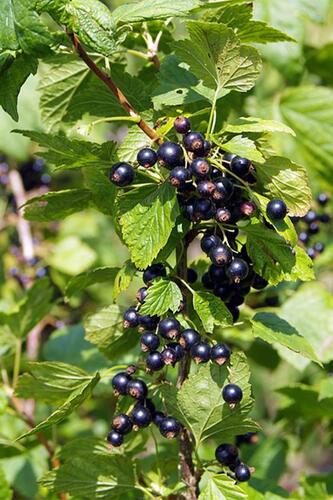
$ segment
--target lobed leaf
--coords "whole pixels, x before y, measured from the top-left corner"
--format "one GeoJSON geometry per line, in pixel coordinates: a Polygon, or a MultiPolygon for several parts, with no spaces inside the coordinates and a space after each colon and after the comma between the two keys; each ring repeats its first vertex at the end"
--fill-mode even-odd
{"type": "Polygon", "coordinates": [[[208,292],[194,292],[193,297],[193,306],[199,317],[203,325],[204,329],[208,332],[213,332],[215,326],[227,326],[232,324],[232,317],[230,312],[223,302],[219,298],[215,297],[212,293],[208,292]]]}
{"type": "Polygon", "coordinates": [[[67,285],[65,292],[66,297],[68,298],[74,294],[83,291],[88,287],[97,283],[108,282],[113,283],[118,272],[119,272],[119,268],[108,267],[104,267],[96,268],[80,274],[70,279],[67,285]]]}
{"type": "Polygon", "coordinates": [[[62,220],[74,213],[81,211],[89,207],[91,199],[91,193],[85,189],[70,189],[65,191],[50,192],[44,195],[31,198],[24,206],[24,216],[27,220],[43,222],[62,220]]]}
{"type": "Polygon", "coordinates": [[[174,313],[178,312],[182,298],[182,294],[180,289],[175,282],[165,279],[154,280],[153,284],[148,289],[148,293],[143,304],[140,308],[140,314],[145,315],[154,315],[161,316],[170,310],[174,313]]]}

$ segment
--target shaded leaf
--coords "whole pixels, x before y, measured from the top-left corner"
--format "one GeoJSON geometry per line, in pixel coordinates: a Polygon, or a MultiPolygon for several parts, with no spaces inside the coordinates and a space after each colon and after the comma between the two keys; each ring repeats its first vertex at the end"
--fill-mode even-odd
{"type": "Polygon", "coordinates": [[[76,293],[83,291],[88,287],[97,283],[108,282],[113,283],[118,272],[119,272],[119,268],[107,267],[101,267],[90,270],[72,278],[67,285],[65,292],[66,297],[69,297],[76,293]]]}
{"type": "Polygon", "coordinates": [[[24,216],[27,220],[45,222],[57,220],[61,220],[75,213],[83,210],[89,207],[91,199],[91,193],[85,189],[70,189],[65,191],[50,192],[44,195],[32,198],[30,198],[24,207],[24,216]]]}

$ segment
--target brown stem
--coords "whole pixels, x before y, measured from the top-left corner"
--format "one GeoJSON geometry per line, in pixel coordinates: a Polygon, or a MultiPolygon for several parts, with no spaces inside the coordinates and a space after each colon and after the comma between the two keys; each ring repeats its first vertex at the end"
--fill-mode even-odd
{"type": "Polygon", "coordinates": [[[76,34],[72,33],[68,33],[71,40],[78,55],[95,74],[111,91],[117,99],[120,104],[132,118],[138,118],[137,124],[141,129],[150,139],[159,144],[163,142],[161,137],[159,137],[155,130],[151,127],[148,124],[134,109],[120,89],[117,86],[111,77],[101,70],[90,57],[82,46],[76,34]]]}

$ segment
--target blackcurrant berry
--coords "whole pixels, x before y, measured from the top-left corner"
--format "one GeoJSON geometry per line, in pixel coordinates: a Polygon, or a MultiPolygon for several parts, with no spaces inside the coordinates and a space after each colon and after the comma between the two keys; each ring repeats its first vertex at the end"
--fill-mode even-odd
{"type": "Polygon", "coordinates": [[[307,223],[307,224],[311,224],[313,222],[317,221],[318,217],[317,213],[313,210],[309,210],[305,216],[303,217],[303,221],[307,223]]]}
{"type": "Polygon", "coordinates": [[[316,252],[314,248],[310,247],[307,250],[307,254],[312,260],[315,259],[316,255],[316,252]]]}
{"type": "Polygon", "coordinates": [[[198,198],[195,203],[194,208],[194,216],[195,220],[199,221],[202,220],[208,220],[214,217],[216,212],[216,207],[214,203],[209,199],[202,198],[198,198]]]}
{"type": "Polygon", "coordinates": [[[202,341],[193,345],[190,350],[191,356],[195,362],[195,363],[199,364],[200,363],[205,363],[209,361],[210,357],[211,349],[208,343],[202,341]]]}
{"type": "Polygon", "coordinates": [[[182,207],[183,214],[185,218],[191,221],[195,221],[195,210],[196,198],[190,198],[190,199],[186,201],[184,205],[182,207]]]}
{"type": "Polygon", "coordinates": [[[144,332],[141,338],[140,342],[142,351],[144,352],[153,351],[157,350],[160,344],[160,342],[159,337],[152,332],[146,331],[148,332],[144,332]]]}
{"type": "Polygon", "coordinates": [[[158,328],[158,332],[162,337],[170,340],[174,340],[179,337],[180,333],[181,326],[179,322],[175,318],[169,317],[160,321],[158,328]]]}
{"type": "Polygon", "coordinates": [[[208,198],[211,196],[215,189],[215,187],[214,183],[208,180],[201,180],[197,185],[197,189],[200,196],[204,198],[208,198]]]}
{"type": "Polygon", "coordinates": [[[225,344],[217,344],[212,347],[211,352],[211,360],[215,362],[219,365],[221,366],[230,358],[231,352],[229,347],[225,344]]]}
{"type": "Polygon", "coordinates": [[[216,180],[221,177],[221,170],[220,170],[217,168],[216,167],[212,167],[211,173],[210,176],[212,180],[216,180]]]}
{"type": "Polygon", "coordinates": [[[217,222],[223,223],[227,223],[231,220],[232,216],[231,212],[226,208],[218,208],[216,212],[215,218],[217,222]]]}
{"type": "Polygon", "coordinates": [[[229,406],[233,407],[242,400],[243,396],[243,394],[242,390],[238,385],[234,384],[228,384],[223,388],[222,392],[222,396],[225,402],[226,402],[230,405],[229,406]]]}
{"type": "Polygon", "coordinates": [[[229,153],[225,152],[227,153],[224,153],[222,161],[223,165],[227,166],[228,167],[231,162],[236,156],[235,154],[229,153]]]}
{"type": "Polygon", "coordinates": [[[159,321],[159,317],[155,316],[144,315],[140,315],[139,318],[139,331],[146,331],[144,330],[152,331],[156,329],[159,321]]]}
{"type": "Polygon", "coordinates": [[[224,267],[219,266],[212,264],[209,268],[208,270],[209,274],[215,285],[221,285],[226,284],[228,283],[228,279],[226,276],[226,272],[224,267]]]}
{"type": "Polygon", "coordinates": [[[159,277],[165,277],[166,275],[166,271],[164,265],[160,263],[158,264],[154,264],[150,266],[144,271],[143,276],[143,280],[146,285],[149,285],[155,279],[159,277]]]}
{"type": "Polygon", "coordinates": [[[195,283],[197,281],[198,275],[194,268],[188,268],[187,271],[187,282],[191,284],[195,283]]]}
{"type": "Polygon", "coordinates": [[[167,348],[169,348],[175,351],[176,355],[176,361],[178,361],[183,358],[185,354],[185,350],[183,346],[179,343],[175,342],[170,342],[172,343],[167,344],[167,348]]]}
{"type": "Polygon", "coordinates": [[[269,282],[257,274],[256,273],[254,279],[252,283],[252,287],[257,290],[261,290],[267,287],[269,282]]]}
{"type": "Polygon", "coordinates": [[[243,280],[245,280],[248,275],[249,271],[249,267],[245,260],[238,258],[234,258],[234,259],[226,269],[226,273],[228,277],[231,281],[235,283],[239,283],[243,280]]]}
{"type": "Polygon", "coordinates": [[[324,223],[325,224],[330,222],[331,218],[328,214],[321,214],[319,217],[320,222],[324,223]]]}
{"type": "Polygon", "coordinates": [[[221,238],[213,234],[205,234],[201,240],[201,249],[207,254],[209,253],[212,248],[218,246],[222,243],[221,238]]]}
{"type": "Polygon", "coordinates": [[[248,433],[241,435],[236,436],[236,445],[239,446],[242,444],[254,444],[258,442],[258,434],[255,432],[248,432],[248,433]]]}
{"type": "Polygon", "coordinates": [[[175,350],[169,347],[165,347],[161,353],[161,356],[165,365],[170,366],[174,366],[177,360],[177,355],[175,350]]]}
{"type": "Polygon", "coordinates": [[[244,178],[250,171],[251,165],[251,161],[245,158],[239,157],[237,156],[232,159],[230,166],[230,169],[233,173],[239,177],[244,178]]]}
{"type": "Polygon", "coordinates": [[[183,140],[183,144],[186,150],[194,153],[202,151],[204,148],[204,142],[205,142],[204,138],[201,133],[197,132],[190,132],[185,135],[183,140]]]}
{"type": "Polygon", "coordinates": [[[281,220],[285,218],[287,214],[287,207],[284,201],[279,199],[272,199],[267,205],[266,211],[268,218],[272,220],[272,221],[281,220]]]}
{"type": "Polygon", "coordinates": [[[161,370],[164,366],[165,365],[161,353],[157,351],[153,351],[148,354],[146,361],[147,368],[152,371],[157,371],[161,370]]]}
{"type": "Polygon", "coordinates": [[[243,304],[245,300],[244,296],[239,294],[236,294],[232,296],[228,303],[228,304],[231,308],[235,308],[240,306],[243,304]]]}
{"type": "Polygon", "coordinates": [[[317,197],[317,201],[320,205],[324,206],[329,202],[330,196],[325,193],[320,193],[317,197]]]}
{"type": "Polygon", "coordinates": [[[171,417],[166,417],[160,422],[159,427],[160,431],[163,436],[168,439],[172,439],[176,437],[177,437],[181,430],[181,426],[180,424],[175,418],[171,417]]]}
{"type": "Polygon", "coordinates": [[[247,217],[251,217],[255,214],[256,210],[256,206],[254,202],[250,201],[243,201],[239,206],[240,213],[244,216],[247,217]]]}
{"type": "Polygon", "coordinates": [[[144,149],[140,150],[137,156],[137,160],[140,165],[146,168],[150,168],[151,167],[156,163],[158,158],[156,152],[150,148],[142,148],[144,149]]]}
{"type": "Polygon", "coordinates": [[[124,413],[120,413],[113,418],[112,423],[112,429],[117,432],[123,435],[129,433],[132,429],[132,422],[130,418],[125,414],[124,413]]]}
{"type": "Polygon", "coordinates": [[[181,334],[179,342],[181,346],[187,350],[190,350],[193,345],[199,343],[200,341],[200,335],[196,330],[192,329],[185,329],[181,334]]]}
{"type": "Polygon", "coordinates": [[[159,161],[162,165],[167,166],[175,167],[181,165],[183,160],[183,150],[178,144],[173,142],[167,141],[160,146],[157,153],[159,161]]]}
{"type": "Polygon", "coordinates": [[[148,288],[146,287],[141,287],[138,291],[136,295],[137,300],[142,304],[147,296],[148,290],[148,288]]]}
{"type": "Polygon", "coordinates": [[[231,261],[232,257],[232,253],[230,249],[224,244],[215,247],[210,250],[209,256],[213,264],[220,266],[227,264],[231,261]]]}
{"type": "Polygon", "coordinates": [[[113,430],[109,432],[107,436],[107,440],[112,446],[117,447],[121,446],[123,443],[123,435],[113,430]]]}
{"type": "Polygon", "coordinates": [[[134,181],[135,173],[131,165],[123,162],[120,162],[113,165],[111,169],[110,175],[110,179],[116,186],[123,187],[129,185],[134,181]]]}
{"type": "Polygon", "coordinates": [[[215,185],[215,189],[212,195],[214,200],[219,201],[226,201],[230,200],[234,193],[234,186],[233,182],[229,179],[225,177],[221,177],[217,179],[216,179],[214,183],[215,185]]]}
{"type": "Polygon", "coordinates": [[[214,290],[214,294],[225,302],[228,302],[231,297],[233,293],[233,289],[231,285],[229,284],[221,284],[223,285],[218,285],[214,290]]]}
{"type": "Polygon", "coordinates": [[[126,311],[125,312],[123,316],[123,322],[124,328],[133,328],[139,325],[139,315],[135,308],[131,307],[126,311]]]}
{"type": "Polygon", "coordinates": [[[127,393],[131,396],[136,399],[142,399],[146,398],[148,391],[147,384],[146,386],[145,382],[139,379],[133,379],[131,380],[130,380],[127,386],[127,393]]]}
{"type": "Polygon", "coordinates": [[[127,394],[128,383],[132,380],[129,374],[125,372],[119,372],[113,377],[112,381],[112,385],[115,391],[119,394],[123,395],[127,394]]]}
{"type": "Polygon", "coordinates": [[[181,166],[177,166],[172,169],[169,176],[170,183],[175,187],[183,187],[186,183],[188,181],[191,179],[191,174],[189,170],[185,167],[181,166]]]}
{"type": "Polygon", "coordinates": [[[151,413],[149,409],[145,407],[140,405],[136,405],[132,411],[131,414],[131,418],[134,425],[139,428],[144,428],[149,426],[152,421],[152,417],[151,413]]]}
{"type": "Polygon", "coordinates": [[[319,242],[317,242],[314,246],[315,251],[320,254],[321,253],[324,251],[325,247],[325,245],[323,243],[319,242]]]}
{"type": "Polygon", "coordinates": [[[175,120],[174,123],[174,127],[177,133],[183,134],[187,134],[191,129],[191,125],[190,120],[186,117],[182,116],[178,116],[175,120]]]}
{"type": "Polygon", "coordinates": [[[215,286],[215,284],[210,276],[211,275],[207,272],[205,273],[204,273],[201,279],[201,281],[204,287],[209,290],[213,290],[215,286]]]}
{"type": "Polygon", "coordinates": [[[165,417],[165,414],[163,412],[157,411],[153,413],[153,423],[157,426],[159,427],[161,423],[165,417]]]}
{"type": "Polygon", "coordinates": [[[191,164],[190,168],[191,170],[192,175],[197,179],[204,179],[210,174],[211,170],[211,166],[209,162],[204,158],[196,158],[191,164]]]}
{"type": "Polygon", "coordinates": [[[235,463],[235,462],[238,458],[238,451],[237,447],[231,444],[221,444],[216,448],[215,453],[216,460],[224,466],[229,466],[235,463]]]}
{"type": "Polygon", "coordinates": [[[308,242],[310,238],[308,233],[304,231],[303,231],[299,233],[298,238],[299,241],[305,244],[308,243],[308,242]]]}
{"type": "Polygon", "coordinates": [[[308,231],[308,233],[314,235],[312,234],[317,234],[319,231],[320,230],[319,225],[317,222],[311,222],[313,223],[309,224],[308,231]]]}
{"type": "Polygon", "coordinates": [[[238,482],[248,482],[251,477],[251,473],[249,468],[246,464],[242,463],[235,468],[235,476],[238,482]]]}

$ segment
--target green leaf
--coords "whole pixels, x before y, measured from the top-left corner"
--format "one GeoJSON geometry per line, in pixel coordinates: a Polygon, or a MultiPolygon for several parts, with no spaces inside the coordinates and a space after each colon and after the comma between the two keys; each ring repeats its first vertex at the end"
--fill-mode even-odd
{"type": "Polygon", "coordinates": [[[333,398],[333,377],[331,376],[328,378],[323,379],[320,383],[319,394],[319,398],[320,400],[329,398],[333,398]]]}
{"type": "Polygon", "coordinates": [[[287,205],[289,215],[296,216],[302,216],[306,214],[311,205],[312,197],[306,170],[302,167],[283,157],[270,157],[264,164],[256,166],[256,175],[259,186],[263,193],[270,198],[278,198],[283,200],[287,205]]]}
{"type": "Polygon", "coordinates": [[[250,394],[251,390],[249,382],[250,375],[245,355],[241,353],[234,353],[231,358],[231,366],[227,369],[226,365],[221,367],[211,364],[201,365],[196,373],[190,375],[179,390],[169,386],[163,386],[162,391],[168,411],[176,416],[193,433],[197,447],[203,441],[218,434],[221,442],[232,442],[234,436],[257,429],[256,425],[248,416],[253,404],[250,394]],[[228,383],[234,383],[239,385],[243,392],[243,399],[233,410],[222,400],[222,387],[228,383]]]}
{"type": "Polygon", "coordinates": [[[312,387],[302,384],[291,384],[287,387],[278,388],[277,391],[287,397],[288,399],[284,405],[279,411],[277,415],[279,419],[284,418],[290,419],[294,422],[296,418],[301,418],[304,420],[315,422],[322,418],[328,417],[331,419],[333,416],[333,398],[328,398],[320,400],[318,391],[312,387]]]}
{"type": "Polygon", "coordinates": [[[92,167],[82,169],[85,185],[89,190],[92,198],[92,202],[98,210],[106,215],[113,215],[114,205],[117,191],[117,187],[112,183],[110,181],[108,177],[104,172],[92,167]]]}
{"type": "Polygon", "coordinates": [[[105,169],[110,168],[115,152],[116,144],[112,142],[106,142],[101,145],[90,142],[67,138],[64,133],[60,132],[57,134],[48,134],[39,132],[16,130],[14,132],[19,133],[39,144],[42,149],[38,154],[43,158],[58,171],[73,168],[92,167],[105,169]]]}
{"type": "Polygon", "coordinates": [[[24,216],[27,220],[43,222],[62,220],[74,213],[79,212],[89,207],[91,199],[91,193],[85,189],[70,189],[65,191],[50,192],[44,195],[32,198],[25,204],[24,216]]]}
{"type": "Polygon", "coordinates": [[[128,352],[137,342],[137,336],[132,330],[123,330],[123,322],[122,315],[117,305],[112,305],[102,309],[86,318],[84,322],[85,333],[85,337],[88,341],[97,346],[100,351],[107,357],[112,360],[116,360],[120,355],[128,352]]]}
{"type": "Polygon", "coordinates": [[[227,142],[223,143],[219,143],[219,141],[215,141],[226,151],[237,155],[243,157],[245,157],[254,162],[259,163],[263,163],[265,160],[262,154],[257,148],[256,144],[253,140],[248,138],[241,135],[235,136],[227,142]]]}
{"type": "Polygon", "coordinates": [[[168,5],[164,0],[144,0],[133,3],[127,3],[117,8],[113,11],[112,16],[116,24],[124,24],[156,19],[166,19],[170,17],[175,17],[184,16],[202,4],[200,0],[178,0],[176,4],[172,5],[168,5]]]}
{"type": "Polygon", "coordinates": [[[19,381],[15,391],[17,396],[23,398],[27,399],[31,398],[40,401],[51,404],[62,403],[75,391],[86,385],[87,381],[91,381],[91,377],[83,370],[75,366],[59,362],[30,362],[27,367],[28,371],[19,377],[19,381]]]}
{"type": "Polygon", "coordinates": [[[149,140],[145,134],[138,126],[133,126],[129,128],[128,133],[120,145],[117,151],[117,157],[119,161],[132,162],[136,161],[138,150],[148,145],[151,145],[149,140]]]}
{"type": "Polygon", "coordinates": [[[202,476],[200,482],[200,489],[199,500],[239,500],[248,498],[246,494],[242,490],[235,482],[232,478],[228,477],[226,474],[216,473],[206,470],[202,476]]]}
{"type": "Polygon", "coordinates": [[[190,39],[178,41],[176,49],[176,55],[190,66],[192,72],[206,85],[219,91],[222,89],[235,90],[241,92],[245,92],[249,90],[253,87],[261,69],[261,61],[258,52],[253,47],[241,46],[237,38],[231,29],[216,23],[207,23],[196,21],[189,21],[187,25],[190,39]]]}
{"type": "Polygon", "coordinates": [[[68,298],[74,294],[86,290],[86,288],[97,283],[108,282],[113,283],[118,272],[119,272],[119,268],[107,267],[101,267],[90,270],[72,278],[68,283],[65,292],[66,297],[68,298]]]}
{"type": "Polygon", "coordinates": [[[54,425],[58,424],[62,421],[77,408],[80,407],[85,400],[90,397],[94,388],[100,379],[99,373],[97,373],[91,377],[87,377],[86,382],[81,384],[78,388],[73,391],[64,403],[63,403],[54,410],[49,417],[35,426],[34,428],[20,436],[19,439],[22,439],[40,432],[54,425]]]}
{"type": "Polygon", "coordinates": [[[286,281],[295,281],[299,280],[304,281],[311,281],[315,279],[313,263],[312,259],[309,257],[304,249],[298,246],[294,248],[295,256],[295,263],[291,271],[287,273],[283,273],[284,279],[286,281]]]}
{"type": "Polygon", "coordinates": [[[137,193],[133,192],[124,195],[120,198],[119,205],[125,209],[125,213],[120,217],[120,222],[123,238],[131,254],[131,260],[139,269],[143,269],[150,265],[159,252],[167,242],[179,213],[179,209],[175,190],[168,182],[162,185],[145,188],[141,188],[137,193]],[[132,199],[135,199],[135,204],[130,207],[132,199]],[[137,201],[138,192],[140,199],[137,201]]]}
{"type": "Polygon", "coordinates": [[[285,320],[272,313],[263,313],[265,312],[256,314],[252,320],[252,329],[254,336],[260,338],[266,342],[273,344],[277,343],[282,345],[295,352],[300,354],[305,357],[320,364],[320,362],[312,346],[301,334],[302,332],[297,331],[296,329],[285,320]]]}
{"type": "Polygon", "coordinates": [[[35,74],[37,70],[37,62],[33,57],[22,54],[11,60],[9,66],[6,65],[0,69],[0,104],[7,113],[11,116],[13,120],[18,121],[17,101],[20,90],[22,86],[30,74],[35,74]]]}
{"type": "Polygon", "coordinates": [[[115,277],[114,282],[114,287],[112,296],[114,301],[123,291],[126,291],[130,285],[136,272],[136,268],[130,261],[126,261],[122,266],[115,277]]]}
{"type": "Polygon", "coordinates": [[[180,289],[175,282],[166,279],[154,280],[153,284],[148,289],[148,293],[143,304],[140,308],[140,314],[145,315],[154,315],[161,316],[170,310],[175,314],[179,309],[180,303],[182,299],[182,294],[180,289]]]}
{"type": "Polygon", "coordinates": [[[53,248],[51,254],[47,258],[47,262],[56,269],[61,272],[71,276],[75,276],[87,270],[95,263],[97,256],[96,252],[92,248],[82,241],[76,236],[67,236],[59,241],[53,248]]]}
{"type": "Polygon", "coordinates": [[[295,132],[289,127],[283,123],[273,120],[267,120],[259,118],[253,117],[241,117],[233,124],[227,124],[223,130],[230,133],[265,133],[265,134],[278,132],[282,133],[286,133],[295,136],[295,132]]]}
{"type": "Polygon", "coordinates": [[[230,312],[222,301],[209,292],[194,292],[193,297],[193,306],[199,317],[203,325],[204,329],[208,332],[213,332],[215,326],[227,326],[232,324],[232,317],[230,312]]]}
{"type": "Polygon", "coordinates": [[[2,468],[0,468],[0,499],[3,500],[11,500],[13,497],[13,493],[8,483],[2,468]]]}
{"type": "Polygon", "coordinates": [[[284,279],[284,274],[290,273],[295,265],[296,259],[291,248],[284,239],[273,230],[267,228],[263,225],[256,222],[252,218],[252,223],[242,229],[247,235],[246,247],[250,257],[253,262],[255,271],[261,276],[268,280],[272,284],[276,284],[284,279]]]}

